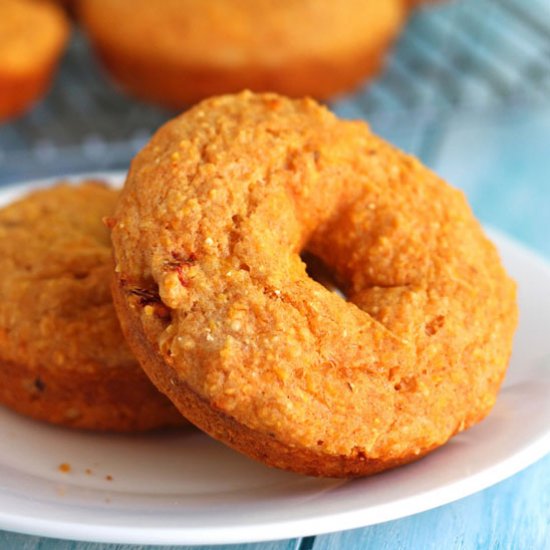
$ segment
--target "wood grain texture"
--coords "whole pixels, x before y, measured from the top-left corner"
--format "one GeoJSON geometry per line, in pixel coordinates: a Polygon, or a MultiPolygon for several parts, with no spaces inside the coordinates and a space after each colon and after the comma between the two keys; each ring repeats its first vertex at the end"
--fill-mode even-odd
{"type": "Polygon", "coordinates": [[[203,550],[222,550],[226,549],[237,550],[300,550],[301,539],[273,542],[269,542],[258,544],[246,544],[222,546],[202,546],[198,547],[184,546],[150,546],[138,545],[106,544],[70,541],[31,536],[7,532],[5,531],[0,531],[0,549],[3,550],[190,550],[194,548],[200,548],[203,550]]]}

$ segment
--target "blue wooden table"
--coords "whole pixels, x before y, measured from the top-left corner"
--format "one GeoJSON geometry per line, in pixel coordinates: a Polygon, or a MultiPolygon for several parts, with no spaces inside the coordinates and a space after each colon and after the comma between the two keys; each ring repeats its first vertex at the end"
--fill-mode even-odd
{"type": "MultiPolygon", "coordinates": [[[[548,0],[527,11],[522,1],[466,1],[454,4],[421,13],[413,20],[382,78],[362,94],[340,100],[331,107],[344,117],[368,117],[376,130],[401,147],[413,153],[456,186],[464,189],[481,220],[517,238],[550,261],[550,48],[550,12],[537,11],[541,6],[550,8],[548,0]],[[475,48],[475,55],[458,57],[465,47],[475,48]],[[421,40],[431,40],[431,50],[421,40]],[[519,35],[525,51],[516,43],[519,35]],[[512,37],[503,41],[507,30],[512,37]],[[473,16],[482,9],[482,18],[473,16]]],[[[443,507],[392,522],[352,531],[294,540],[227,547],[260,550],[307,549],[514,549],[539,550],[550,549],[550,455],[515,476],[479,493],[443,507]]],[[[76,129],[77,119],[69,118],[64,131],[51,143],[42,137],[28,144],[29,127],[42,127],[54,100],[48,99],[45,105],[11,126],[0,128],[0,183],[77,169],[122,168],[156,122],[167,114],[151,110],[132,135],[118,141],[97,129],[76,129]],[[63,162],[67,151],[79,151],[78,164],[63,162]],[[72,140],[82,139],[75,145],[62,142],[67,132],[72,140]],[[111,148],[101,144],[105,139],[114,143],[111,148]]],[[[0,531],[0,549],[47,550],[79,550],[141,548],[55,540],[0,531]]],[[[77,42],[65,63],[65,78],[71,78],[71,55],[81,56],[77,42]]],[[[67,90],[53,88],[58,97],[67,90]]],[[[86,124],[93,125],[92,116],[86,124]]]]}

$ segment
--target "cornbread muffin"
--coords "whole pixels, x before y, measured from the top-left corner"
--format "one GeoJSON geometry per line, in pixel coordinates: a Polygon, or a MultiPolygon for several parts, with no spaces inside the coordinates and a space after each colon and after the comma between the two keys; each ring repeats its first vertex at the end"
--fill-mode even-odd
{"type": "Polygon", "coordinates": [[[209,99],[162,127],[132,163],[112,224],[116,271],[113,287],[116,308],[128,341],[151,379],[195,425],[237,450],[273,466],[319,476],[362,476],[415,460],[483,418],[492,408],[508,363],[517,317],[515,286],[504,271],[494,246],[485,236],[462,195],[416,161],[372,134],[364,122],[342,121],[312,100],[293,101],[276,95],[245,93],[209,99]],[[299,254],[305,252],[321,260],[332,272],[346,298],[340,297],[309,277],[299,254]],[[141,295],[149,295],[153,308],[143,305],[141,295]]]}
{"type": "Polygon", "coordinates": [[[153,387],[126,346],[112,304],[109,287],[112,264],[109,234],[101,218],[112,213],[118,193],[97,182],[86,182],[77,187],[63,184],[35,192],[0,211],[0,403],[28,416],[54,423],[79,428],[120,431],[137,431],[182,423],[183,419],[169,401],[153,387]]]}
{"type": "Polygon", "coordinates": [[[406,10],[402,0],[348,0],[337,2],[330,0],[166,0],[159,2],[144,0],[83,0],[80,9],[81,20],[106,67],[123,88],[141,98],[177,108],[214,94],[240,91],[246,88],[258,91],[275,91],[294,96],[310,95],[324,98],[353,87],[378,71],[389,46],[401,28],[406,10]]]}
{"type": "Polygon", "coordinates": [[[29,108],[35,100],[45,92],[49,85],[53,71],[61,54],[69,33],[69,26],[62,9],[50,2],[38,0],[0,0],[0,121],[19,114],[29,108]]]}

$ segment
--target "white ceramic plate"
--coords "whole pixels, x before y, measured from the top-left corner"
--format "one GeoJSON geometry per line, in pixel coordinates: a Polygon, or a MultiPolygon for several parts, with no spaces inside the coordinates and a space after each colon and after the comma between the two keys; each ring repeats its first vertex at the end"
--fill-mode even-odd
{"type": "MultiPolygon", "coordinates": [[[[519,284],[521,319],[508,376],[493,412],[485,421],[453,439],[450,443],[419,462],[370,478],[352,481],[318,480],[270,469],[237,454],[196,431],[166,432],[143,436],[120,436],[82,433],[44,425],[0,408],[0,528],[40,535],[89,541],[152,544],[197,544],[245,542],[296,537],[370,525],[414,514],[472,494],[521,470],[550,451],[550,337],[550,267],[532,253],[499,234],[492,232],[507,266],[519,284]],[[58,468],[61,463],[71,464],[71,471],[63,474],[58,468]]],[[[0,205],[18,195],[27,186],[0,189],[0,205]]],[[[28,184],[32,187],[49,183],[44,181],[28,184]]]]}

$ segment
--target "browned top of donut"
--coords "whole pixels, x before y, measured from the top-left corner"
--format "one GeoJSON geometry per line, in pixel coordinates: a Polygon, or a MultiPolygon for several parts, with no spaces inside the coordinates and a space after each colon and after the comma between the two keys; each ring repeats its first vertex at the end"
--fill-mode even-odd
{"type": "Polygon", "coordinates": [[[258,95],[246,93],[209,99],[162,127],[134,160],[116,214],[112,234],[120,282],[125,286],[131,310],[153,350],[167,365],[173,381],[164,389],[179,407],[177,388],[181,382],[229,419],[291,447],[311,449],[329,455],[391,459],[423,453],[484,416],[492,406],[507,364],[516,317],[515,289],[461,193],[446,184],[415,160],[374,136],[363,122],[342,121],[312,100],[292,101],[272,94],[258,95]],[[309,277],[299,255],[304,249],[323,260],[334,273],[347,297],[346,301],[309,277]],[[139,304],[135,289],[157,295],[166,309],[161,316],[139,304]]]}
{"type": "Polygon", "coordinates": [[[135,360],[124,342],[113,307],[109,291],[111,264],[111,249],[108,230],[101,221],[103,217],[112,213],[119,192],[100,182],[89,181],[77,186],[60,184],[48,189],[39,190],[0,210],[0,269],[3,274],[0,283],[0,359],[33,366],[56,366],[58,371],[100,368],[105,369],[124,366],[138,368],[135,360]]]}

